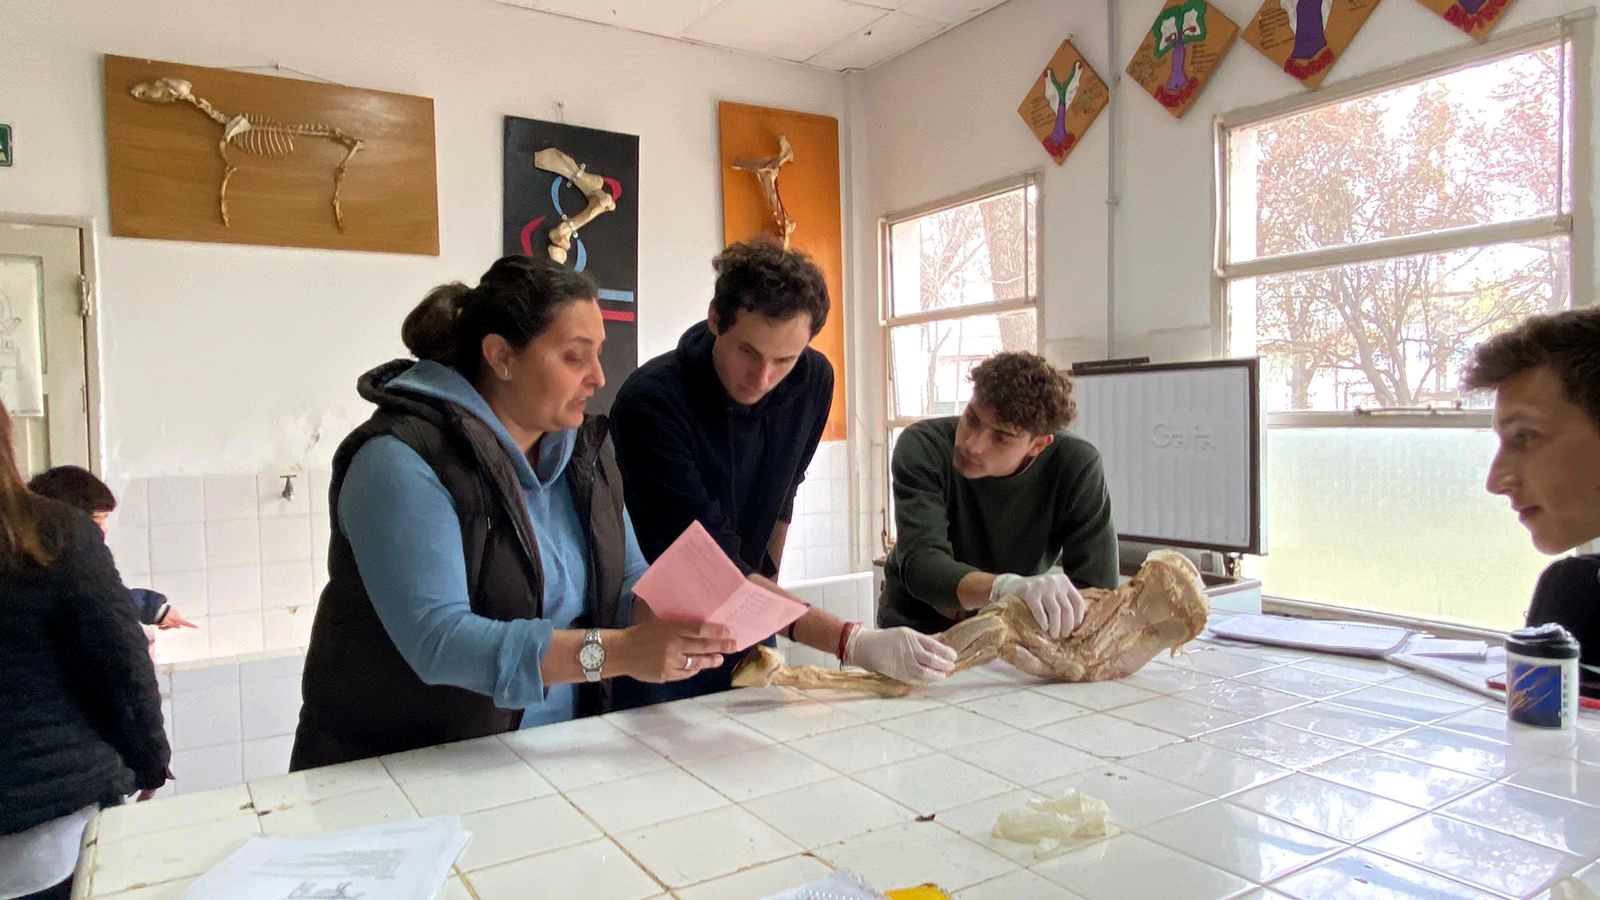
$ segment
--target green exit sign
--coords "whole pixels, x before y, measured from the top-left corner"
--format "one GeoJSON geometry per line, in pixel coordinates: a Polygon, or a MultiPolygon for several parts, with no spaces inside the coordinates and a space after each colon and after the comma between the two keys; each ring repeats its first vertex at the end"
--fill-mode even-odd
{"type": "Polygon", "coordinates": [[[0,123],[0,166],[11,166],[13,157],[12,132],[11,125],[0,123]]]}

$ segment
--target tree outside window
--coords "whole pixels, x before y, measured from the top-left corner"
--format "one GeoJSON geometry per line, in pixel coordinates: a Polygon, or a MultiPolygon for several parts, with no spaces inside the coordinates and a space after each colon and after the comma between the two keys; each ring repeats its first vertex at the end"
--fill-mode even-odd
{"type": "Polygon", "coordinates": [[[1254,562],[1269,593],[1495,627],[1517,625],[1544,559],[1533,552],[1513,517],[1481,487],[1492,449],[1484,396],[1462,396],[1460,374],[1475,345],[1533,314],[1566,309],[1572,301],[1569,179],[1571,47],[1555,42],[1261,121],[1224,123],[1226,234],[1221,248],[1231,352],[1261,355],[1263,403],[1268,412],[1268,557],[1254,562]]]}

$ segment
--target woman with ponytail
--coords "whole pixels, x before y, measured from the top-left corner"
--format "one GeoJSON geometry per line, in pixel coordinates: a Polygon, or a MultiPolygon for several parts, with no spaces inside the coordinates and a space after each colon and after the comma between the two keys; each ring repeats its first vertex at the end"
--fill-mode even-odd
{"type": "Polygon", "coordinates": [[[163,728],[158,689],[136,613],[94,521],[75,508],[28,493],[15,460],[9,414],[0,403],[0,736],[0,862],[0,898],[68,898],[83,831],[99,807],[115,804],[137,789],[146,797],[165,782],[170,752],[163,728]]]}
{"type": "Polygon", "coordinates": [[[498,260],[472,289],[455,283],[434,289],[405,319],[400,336],[415,358],[386,363],[360,377],[357,391],[378,409],[337,448],[330,490],[329,581],[317,609],[304,672],[302,710],[290,766],[296,770],[525,728],[609,710],[611,677],[623,675],[650,682],[681,679],[718,665],[733,645],[725,628],[663,623],[649,617],[627,629],[634,585],[646,568],[627,514],[605,417],[585,416],[585,402],[605,383],[599,356],[606,336],[593,282],[545,259],[516,256],[498,260]]]}

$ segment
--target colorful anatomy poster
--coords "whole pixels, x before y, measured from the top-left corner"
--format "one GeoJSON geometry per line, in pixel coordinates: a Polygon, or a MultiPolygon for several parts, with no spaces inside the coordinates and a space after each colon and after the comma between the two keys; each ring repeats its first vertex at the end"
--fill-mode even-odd
{"type": "Polygon", "coordinates": [[[1057,164],[1061,164],[1108,102],[1109,92],[1106,85],[1068,39],[1061,44],[1018,108],[1019,113],[1057,164]]]}
{"type": "Polygon", "coordinates": [[[1514,0],[1418,0],[1426,7],[1435,12],[1467,34],[1480,41],[1485,39],[1489,33],[1498,23],[1502,15],[1514,0]]]}
{"type": "Polygon", "coordinates": [[[606,413],[620,385],[637,366],[639,140],[637,136],[524,118],[506,116],[504,134],[503,253],[548,257],[596,279],[607,336],[601,357],[607,383],[589,400],[590,413],[606,413]]]}
{"type": "Polygon", "coordinates": [[[1182,118],[1195,100],[1201,88],[1216,69],[1238,34],[1238,26],[1219,10],[1204,0],[1170,0],[1158,15],[1126,69],[1126,73],[1136,81],[1175,117],[1182,118]]]}
{"type": "Polygon", "coordinates": [[[1242,32],[1243,40],[1253,46],[1309,89],[1316,89],[1336,60],[1346,49],[1377,5],[1379,0],[1267,0],[1242,32]]]}

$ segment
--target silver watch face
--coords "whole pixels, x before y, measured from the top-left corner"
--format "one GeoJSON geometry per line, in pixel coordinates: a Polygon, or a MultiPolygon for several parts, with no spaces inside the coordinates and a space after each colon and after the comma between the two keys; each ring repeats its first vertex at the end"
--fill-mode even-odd
{"type": "Polygon", "coordinates": [[[606,657],[605,650],[599,642],[587,642],[580,647],[578,654],[578,660],[581,667],[587,671],[597,671],[602,668],[606,657]]]}

